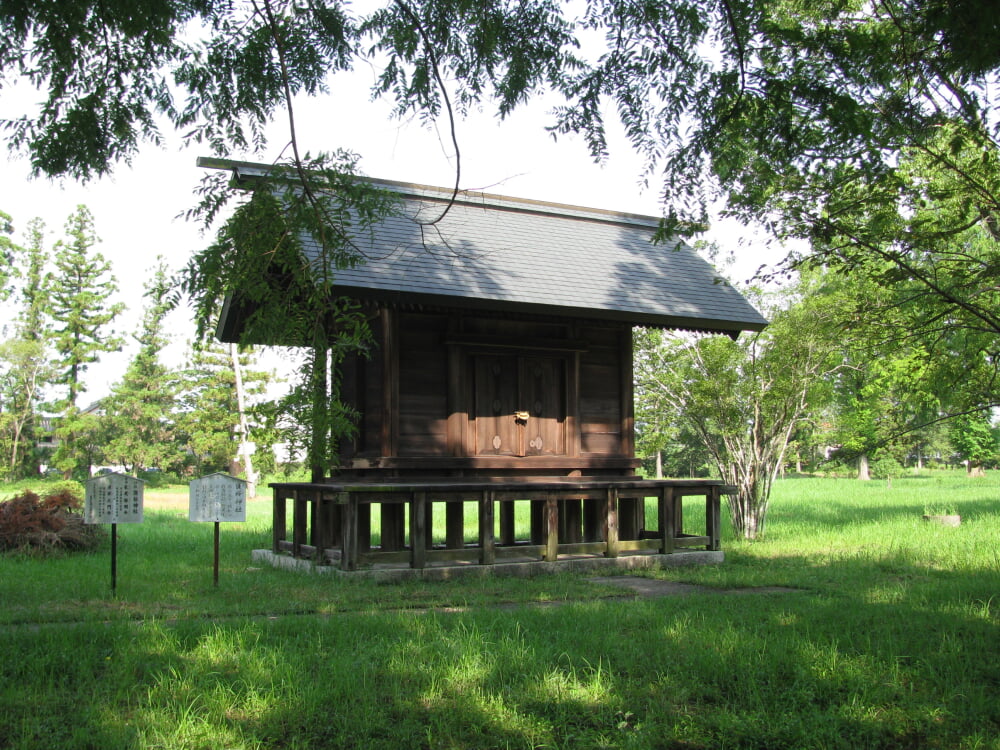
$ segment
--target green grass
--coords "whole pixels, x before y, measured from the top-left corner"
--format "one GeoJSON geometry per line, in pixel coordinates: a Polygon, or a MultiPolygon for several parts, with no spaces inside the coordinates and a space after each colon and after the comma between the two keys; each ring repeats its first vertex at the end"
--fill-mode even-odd
{"type": "Polygon", "coordinates": [[[182,512],[148,512],[144,525],[120,525],[118,593],[111,597],[108,547],[91,554],[50,559],[0,557],[0,748],[327,748],[1000,748],[1000,481],[947,474],[861,484],[852,480],[789,478],[775,487],[765,540],[738,543],[724,527],[725,564],[648,574],[708,586],[706,594],[648,600],[608,598],[611,591],[570,575],[432,583],[381,584],[252,568],[248,550],[269,545],[269,502],[251,502],[247,524],[223,524],[220,586],[212,587],[212,524],[188,524],[182,512]],[[963,516],[962,526],[951,529],[922,521],[924,508],[948,504],[963,516]],[[758,585],[794,588],[788,593],[726,593],[758,585]]]}

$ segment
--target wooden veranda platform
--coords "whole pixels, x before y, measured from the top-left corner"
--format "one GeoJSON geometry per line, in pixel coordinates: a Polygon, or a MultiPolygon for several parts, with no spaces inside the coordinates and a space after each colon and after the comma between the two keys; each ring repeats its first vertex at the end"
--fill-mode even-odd
{"type": "Polygon", "coordinates": [[[670,480],[553,478],[549,480],[453,480],[389,483],[274,483],[272,551],[349,571],[376,566],[393,566],[420,569],[433,565],[492,564],[500,561],[553,562],[575,556],[616,557],[634,554],[670,554],[681,549],[700,548],[713,551],[720,550],[720,498],[736,489],[717,480],[670,480]],[[704,533],[685,533],[682,500],[690,496],[705,498],[704,533]],[[656,521],[647,528],[645,507],[648,497],[656,500],[656,521]],[[530,523],[517,525],[515,516],[519,507],[529,515],[530,523]],[[476,519],[471,532],[466,529],[466,515],[476,519]],[[292,501],[290,532],[287,506],[292,501]],[[377,511],[378,527],[372,526],[377,511]]]}

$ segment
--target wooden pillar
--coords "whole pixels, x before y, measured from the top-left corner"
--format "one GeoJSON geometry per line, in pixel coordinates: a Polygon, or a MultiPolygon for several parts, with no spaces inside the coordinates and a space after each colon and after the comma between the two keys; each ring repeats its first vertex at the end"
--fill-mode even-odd
{"type": "Polygon", "coordinates": [[[633,498],[621,498],[619,501],[619,531],[621,539],[632,540],[640,538],[640,526],[638,518],[639,511],[645,509],[633,498]]]}
{"type": "Polygon", "coordinates": [[[546,509],[546,501],[534,499],[530,501],[530,540],[533,545],[542,545],[546,543],[547,530],[546,509]]]}
{"type": "Polygon", "coordinates": [[[672,486],[661,487],[658,497],[658,526],[661,539],[660,552],[664,554],[670,554],[674,552],[675,544],[674,540],[676,535],[675,526],[675,505],[677,500],[672,486]]]}
{"type": "Polygon", "coordinates": [[[322,491],[316,491],[312,498],[310,505],[309,537],[310,543],[314,548],[313,558],[318,562],[321,561],[324,547],[325,538],[323,532],[321,520],[322,506],[322,491]]]}
{"type": "Polygon", "coordinates": [[[318,491],[314,494],[310,491],[309,508],[309,543],[314,547],[319,547],[322,540],[322,535],[319,529],[319,522],[320,506],[323,496],[322,492],[318,491]]]}
{"type": "Polygon", "coordinates": [[[343,509],[342,516],[341,569],[349,571],[356,570],[358,557],[359,517],[360,502],[356,493],[343,493],[337,497],[343,509]]]}
{"type": "Polygon", "coordinates": [[[494,491],[484,490],[481,495],[479,502],[479,510],[478,514],[479,528],[480,563],[484,565],[491,565],[495,563],[494,513],[495,499],[494,491]]]}
{"type": "Polygon", "coordinates": [[[573,544],[582,541],[582,500],[578,499],[567,499],[560,502],[561,509],[560,512],[560,541],[563,543],[573,544]]]}
{"type": "Polygon", "coordinates": [[[399,393],[398,320],[394,310],[383,306],[380,311],[382,334],[381,351],[383,362],[382,422],[380,432],[380,448],[382,456],[396,456],[399,427],[398,399],[399,393]]]}
{"type": "Polygon", "coordinates": [[[463,548],[465,543],[464,534],[464,502],[460,500],[445,503],[446,513],[446,547],[449,549],[459,549],[463,548]]]}
{"type": "Polygon", "coordinates": [[[383,551],[399,551],[404,549],[405,543],[405,505],[401,503],[381,502],[380,507],[380,546],[383,551]]]}
{"type": "Polygon", "coordinates": [[[301,557],[301,546],[307,542],[307,519],[308,501],[304,498],[296,491],[294,496],[293,505],[292,556],[301,557]]]}
{"type": "Polygon", "coordinates": [[[721,549],[721,488],[716,485],[710,488],[706,501],[707,505],[706,510],[707,534],[709,538],[709,549],[713,551],[717,551],[721,549]]]}
{"type": "Polygon", "coordinates": [[[605,555],[610,558],[614,558],[618,556],[619,552],[619,529],[618,525],[619,503],[618,490],[611,486],[607,491],[604,506],[605,527],[604,531],[604,535],[607,545],[605,555]]]}
{"type": "Polygon", "coordinates": [[[515,528],[515,501],[509,500],[499,502],[500,520],[500,541],[501,545],[513,546],[516,541],[515,528]]]}
{"type": "Polygon", "coordinates": [[[621,436],[620,453],[626,456],[634,456],[635,452],[634,423],[634,388],[632,375],[634,371],[632,333],[631,325],[624,325],[621,330],[619,345],[620,359],[621,363],[619,367],[620,383],[621,436]]]}
{"type": "Polygon", "coordinates": [[[325,462],[329,444],[331,440],[330,407],[331,390],[329,377],[330,353],[325,331],[316,331],[312,351],[313,358],[311,375],[312,419],[308,456],[312,483],[322,483],[329,468],[325,462]]]}
{"type": "Polygon", "coordinates": [[[426,564],[427,534],[426,517],[427,519],[426,508],[427,504],[425,492],[413,492],[410,501],[410,532],[411,568],[420,569],[424,568],[426,564]]]}
{"type": "Polygon", "coordinates": [[[429,550],[433,548],[434,538],[433,498],[426,498],[424,511],[425,517],[424,521],[425,525],[425,549],[429,550]]]}
{"type": "Polygon", "coordinates": [[[330,548],[339,546],[341,535],[341,520],[342,508],[337,502],[332,502],[328,499],[322,504],[322,513],[320,517],[320,523],[322,530],[322,535],[326,547],[330,548]]]}
{"type": "Polygon", "coordinates": [[[559,501],[555,495],[547,495],[545,502],[546,530],[545,548],[546,546],[545,559],[550,562],[555,562],[558,558],[559,532],[559,501]]]}
{"type": "Polygon", "coordinates": [[[274,491],[272,511],[272,552],[277,553],[281,552],[280,543],[286,539],[287,530],[286,505],[287,496],[285,490],[279,488],[274,491]]]}

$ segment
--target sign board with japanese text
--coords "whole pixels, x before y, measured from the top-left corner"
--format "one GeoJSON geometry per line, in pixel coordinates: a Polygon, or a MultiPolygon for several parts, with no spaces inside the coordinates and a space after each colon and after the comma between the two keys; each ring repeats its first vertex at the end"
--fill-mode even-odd
{"type": "Polygon", "coordinates": [[[217,473],[191,481],[189,487],[189,520],[193,522],[244,522],[246,518],[247,481],[221,473],[217,473]]]}
{"type": "Polygon", "coordinates": [[[84,523],[91,524],[143,523],[143,514],[144,481],[133,477],[115,473],[111,473],[86,480],[85,492],[84,523]]]}

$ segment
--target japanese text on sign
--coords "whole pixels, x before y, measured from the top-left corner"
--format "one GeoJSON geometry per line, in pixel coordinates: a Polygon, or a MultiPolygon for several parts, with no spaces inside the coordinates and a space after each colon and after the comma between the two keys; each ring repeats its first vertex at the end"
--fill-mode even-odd
{"type": "Polygon", "coordinates": [[[84,522],[88,524],[115,523],[141,523],[143,519],[143,494],[144,486],[142,480],[118,474],[109,474],[87,480],[85,491],[84,522]]]}
{"type": "Polygon", "coordinates": [[[192,480],[189,487],[189,520],[193,522],[244,522],[246,518],[246,481],[223,474],[214,474],[198,479],[192,480]]]}

